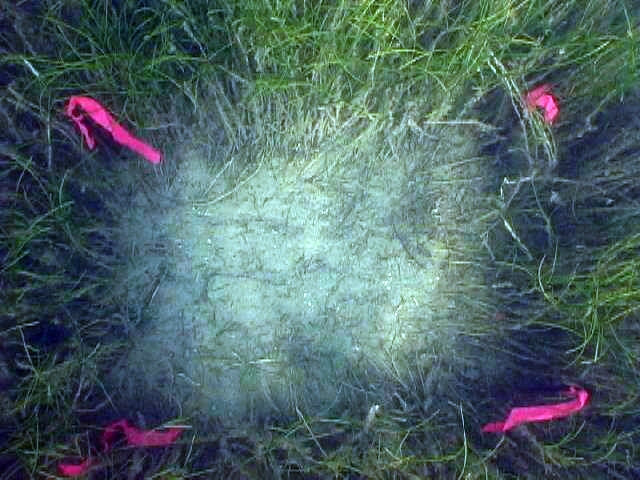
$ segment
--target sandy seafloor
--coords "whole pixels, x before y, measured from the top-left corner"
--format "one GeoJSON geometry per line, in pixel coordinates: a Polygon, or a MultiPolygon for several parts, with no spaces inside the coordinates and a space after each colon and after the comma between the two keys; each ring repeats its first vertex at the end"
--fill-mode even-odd
{"type": "Polygon", "coordinates": [[[448,248],[462,245],[461,235],[479,243],[480,232],[473,232],[474,198],[482,177],[481,160],[473,156],[473,144],[451,129],[419,137],[410,145],[394,141],[343,141],[329,149],[308,149],[293,155],[259,153],[249,167],[239,167],[240,160],[228,155],[223,158],[186,148],[180,154],[179,166],[161,194],[142,189],[131,198],[130,207],[122,219],[124,249],[130,253],[127,279],[149,276],[146,294],[133,291],[128,295],[147,298],[138,315],[140,322],[129,332],[134,346],[115,374],[120,391],[161,391],[186,415],[198,412],[228,419],[300,411],[319,414],[332,410],[363,372],[397,370],[395,360],[405,355],[428,357],[434,354],[434,344],[443,352],[456,329],[435,319],[452,304],[448,248]]]}

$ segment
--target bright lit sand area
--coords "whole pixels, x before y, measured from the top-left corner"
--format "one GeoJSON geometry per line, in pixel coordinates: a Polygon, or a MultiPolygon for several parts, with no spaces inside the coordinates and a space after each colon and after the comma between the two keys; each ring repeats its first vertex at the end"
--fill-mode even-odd
{"type": "MultiPolygon", "coordinates": [[[[237,154],[217,151],[215,145],[192,150],[185,146],[167,192],[166,208],[158,208],[145,191],[137,194],[125,223],[132,258],[131,272],[141,272],[141,263],[151,265],[149,246],[157,247],[157,279],[149,299],[151,313],[122,372],[142,376],[151,384],[160,377],[174,386],[176,400],[183,408],[203,410],[227,418],[272,414],[290,414],[297,409],[315,413],[328,412],[345,398],[345,389],[355,388],[356,379],[372,369],[402,377],[407,373],[395,365],[398,358],[411,358],[426,366],[449,345],[456,327],[439,321],[440,313],[455,305],[454,282],[447,245],[461,245],[464,237],[479,239],[480,232],[473,232],[474,190],[482,187],[480,159],[473,159],[473,144],[461,126],[398,128],[384,134],[374,123],[352,139],[338,128],[319,136],[318,143],[290,149],[257,150],[252,164],[237,154]]],[[[291,135],[282,134],[282,143],[296,141],[291,135]]]]}

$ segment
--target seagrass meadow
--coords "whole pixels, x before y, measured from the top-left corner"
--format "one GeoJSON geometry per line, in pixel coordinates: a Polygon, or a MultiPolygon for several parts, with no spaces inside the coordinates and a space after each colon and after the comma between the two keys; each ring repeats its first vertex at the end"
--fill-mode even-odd
{"type": "Polygon", "coordinates": [[[374,479],[638,478],[640,474],[638,404],[640,393],[640,9],[637,2],[617,0],[315,1],[42,0],[0,4],[0,478],[66,478],[62,465],[87,463],[82,478],[374,479]],[[162,162],[154,164],[114,141],[109,130],[87,120],[97,145],[91,150],[64,109],[71,96],[89,96],[104,105],[124,128],[163,152],[162,162]],[[563,402],[562,390],[576,384],[591,393],[587,406],[569,416],[522,425],[503,433],[482,432],[483,425],[503,420],[512,407],[563,402]],[[137,446],[124,434],[108,449],[100,442],[103,428],[122,418],[143,431],[179,426],[183,432],[173,444],[137,446]],[[546,84],[559,104],[559,117],[550,123],[525,101],[527,91],[546,84]]]}

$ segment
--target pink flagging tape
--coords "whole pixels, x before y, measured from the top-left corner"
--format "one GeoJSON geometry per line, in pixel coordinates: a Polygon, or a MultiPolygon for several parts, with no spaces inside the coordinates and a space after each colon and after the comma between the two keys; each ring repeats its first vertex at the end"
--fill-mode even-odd
{"type": "Polygon", "coordinates": [[[122,419],[109,425],[104,429],[101,440],[105,452],[110,449],[120,430],[123,433],[129,445],[145,447],[160,446],[165,446],[173,443],[178,439],[182,432],[181,427],[173,428],[169,428],[163,432],[155,430],[141,430],[133,426],[126,420],[122,419]]]}
{"type": "Polygon", "coordinates": [[[71,96],[65,108],[65,112],[74,122],[80,131],[86,142],[89,149],[95,148],[95,140],[89,129],[85,121],[85,115],[108,132],[109,132],[115,141],[139,154],[153,164],[157,164],[161,162],[162,156],[161,152],[133,135],[117,122],[107,109],[96,100],[92,98],[83,96],[71,96]]]}
{"type": "Polygon", "coordinates": [[[543,117],[545,122],[549,124],[554,123],[560,113],[558,100],[552,93],[552,87],[548,84],[543,84],[527,92],[523,100],[530,111],[540,108],[543,110],[543,117]]]}
{"type": "MultiPolygon", "coordinates": [[[[103,453],[109,453],[119,434],[123,434],[128,445],[140,447],[154,447],[171,445],[179,438],[185,427],[167,427],[165,431],[151,430],[143,430],[131,425],[128,420],[122,419],[109,424],[104,430],[101,437],[103,453]]],[[[63,476],[70,477],[78,477],[86,474],[91,467],[98,463],[92,458],[88,458],[79,463],[63,463],[58,465],[58,473],[63,476]]]]}
{"type": "Polygon", "coordinates": [[[58,471],[60,475],[68,477],[78,477],[85,474],[94,463],[94,459],[88,458],[82,462],[78,464],[66,463],[58,465],[58,471]]]}
{"type": "Polygon", "coordinates": [[[485,425],[482,429],[483,432],[505,432],[523,423],[548,421],[568,416],[583,409],[588,402],[590,395],[588,391],[578,386],[570,386],[563,394],[568,397],[575,397],[570,401],[556,404],[521,407],[517,407],[512,409],[504,422],[496,422],[485,425]]]}

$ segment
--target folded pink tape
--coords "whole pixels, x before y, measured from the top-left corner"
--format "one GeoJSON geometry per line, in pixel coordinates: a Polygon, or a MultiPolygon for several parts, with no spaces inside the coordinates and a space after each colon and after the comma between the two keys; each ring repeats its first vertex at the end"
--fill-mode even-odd
{"type": "Polygon", "coordinates": [[[182,427],[169,427],[166,431],[148,430],[141,430],[133,426],[126,420],[123,419],[111,424],[104,429],[101,440],[105,452],[110,449],[119,431],[123,433],[129,445],[146,447],[155,446],[163,446],[171,444],[175,442],[182,432],[182,427]]]}
{"type": "Polygon", "coordinates": [[[483,432],[505,432],[523,423],[548,421],[568,416],[583,409],[589,400],[590,395],[588,391],[576,386],[570,386],[563,394],[569,397],[574,397],[573,400],[556,404],[521,407],[512,408],[504,422],[496,422],[485,425],[482,429],[483,432]]]}
{"type": "Polygon", "coordinates": [[[69,463],[63,463],[58,465],[58,472],[61,476],[72,477],[77,477],[83,475],[88,472],[89,468],[94,464],[94,459],[88,458],[81,462],[77,464],[69,463]]]}
{"type": "Polygon", "coordinates": [[[543,118],[546,123],[551,124],[555,122],[560,112],[558,99],[553,95],[551,85],[547,84],[543,84],[534,88],[525,95],[524,102],[529,110],[534,110],[540,107],[543,111],[543,118]]]}
{"type": "MultiPolygon", "coordinates": [[[[101,439],[103,453],[108,453],[111,449],[117,438],[119,433],[123,434],[128,445],[140,447],[149,447],[166,446],[174,443],[180,436],[184,427],[167,427],[166,431],[150,430],[143,430],[131,425],[128,420],[122,419],[109,424],[104,430],[101,439]]],[[[68,477],[77,477],[86,474],[91,467],[98,463],[92,458],[87,458],[78,463],[62,463],[58,465],[58,471],[60,475],[68,477]]]]}
{"type": "Polygon", "coordinates": [[[108,132],[109,132],[115,141],[139,154],[152,163],[157,164],[161,162],[162,156],[161,152],[128,132],[123,126],[119,124],[106,108],[93,98],[82,96],[71,96],[66,106],[65,112],[75,123],[83,136],[89,149],[95,148],[95,141],[86,122],[85,115],[108,132]]]}

